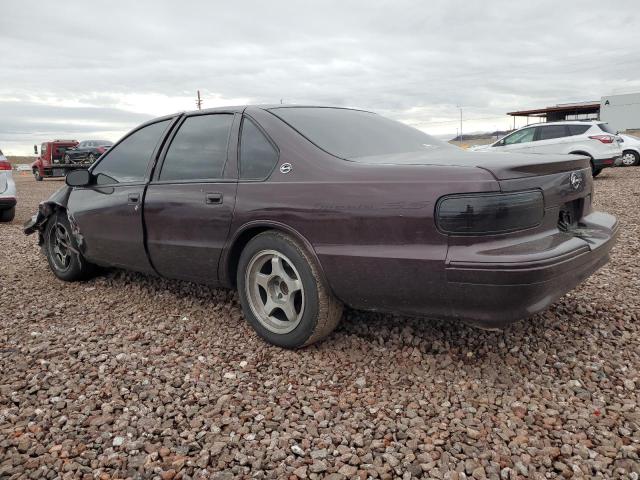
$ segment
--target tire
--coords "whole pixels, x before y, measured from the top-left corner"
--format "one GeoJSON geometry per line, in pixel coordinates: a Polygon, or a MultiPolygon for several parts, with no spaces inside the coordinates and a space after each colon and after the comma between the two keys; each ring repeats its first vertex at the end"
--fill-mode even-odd
{"type": "Polygon", "coordinates": [[[237,273],[237,282],[240,299],[245,317],[259,336],[269,343],[283,348],[292,349],[303,347],[323,339],[331,333],[338,324],[342,315],[343,306],[332,294],[323,280],[316,262],[301,244],[288,235],[274,231],[268,231],[255,236],[245,247],[240,256],[237,273]]]}
{"type": "Polygon", "coordinates": [[[0,210],[0,222],[12,222],[15,217],[15,206],[8,209],[0,210]]]}
{"type": "Polygon", "coordinates": [[[584,155],[589,157],[592,171],[592,177],[594,178],[598,176],[601,172],[602,171],[602,167],[600,168],[596,168],[593,162],[593,157],[589,156],[591,155],[583,154],[584,155]]]}
{"type": "Polygon", "coordinates": [[[622,162],[622,166],[637,166],[640,162],[640,154],[634,151],[630,150],[625,150],[627,151],[623,151],[622,162]]]}
{"type": "Polygon", "coordinates": [[[36,181],[42,181],[43,179],[43,178],[40,174],[38,169],[34,169],[33,172],[34,177],[36,181]]]}
{"type": "Polygon", "coordinates": [[[60,279],[69,282],[83,280],[89,278],[95,271],[95,266],[87,262],[78,251],[71,232],[71,228],[65,211],[59,209],[48,220],[44,233],[44,237],[43,250],[53,273],[60,279]]]}

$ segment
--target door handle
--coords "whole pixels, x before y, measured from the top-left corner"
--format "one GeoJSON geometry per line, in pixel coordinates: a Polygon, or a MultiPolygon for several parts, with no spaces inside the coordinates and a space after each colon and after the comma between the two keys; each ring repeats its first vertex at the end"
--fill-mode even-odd
{"type": "Polygon", "coordinates": [[[137,205],[139,202],[140,198],[140,194],[138,193],[131,193],[129,194],[128,195],[128,204],[131,205],[137,205]]]}
{"type": "Polygon", "coordinates": [[[222,193],[207,193],[205,196],[205,203],[209,205],[223,204],[223,197],[222,193]]]}

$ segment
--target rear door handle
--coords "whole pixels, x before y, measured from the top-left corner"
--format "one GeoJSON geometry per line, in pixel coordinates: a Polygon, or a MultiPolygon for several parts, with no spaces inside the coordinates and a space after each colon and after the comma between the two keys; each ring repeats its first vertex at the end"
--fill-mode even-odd
{"type": "Polygon", "coordinates": [[[223,204],[223,197],[222,193],[207,193],[205,196],[205,203],[209,205],[223,204]]]}
{"type": "Polygon", "coordinates": [[[128,204],[133,205],[137,205],[139,202],[140,198],[140,194],[138,193],[131,193],[129,194],[128,195],[128,204]]]}

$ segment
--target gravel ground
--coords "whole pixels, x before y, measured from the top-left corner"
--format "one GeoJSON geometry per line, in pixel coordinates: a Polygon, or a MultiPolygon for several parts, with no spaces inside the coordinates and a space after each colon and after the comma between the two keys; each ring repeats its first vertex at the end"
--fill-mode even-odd
{"type": "Polygon", "coordinates": [[[484,332],[465,326],[429,320],[351,312],[327,342],[299,351],[284,351],[261,342],[243,320],[235,293],[115,271],[83,284],[65,284],[53,278],[33,238],[23,236],[20,226],[40,201],[62,184],[58,181],[35,182],[31,177],[18,177],[19,209],[13,225],[0,225],[0,478],[299,478],[396,478],[495,479],[577,477],[638,479],[640,438],[639,379],[640,253],[640,168],[606,170],[596,181],[596,205],[619,216],[624,228],[610,264],[545,312],[500,332],[484,332]]]}

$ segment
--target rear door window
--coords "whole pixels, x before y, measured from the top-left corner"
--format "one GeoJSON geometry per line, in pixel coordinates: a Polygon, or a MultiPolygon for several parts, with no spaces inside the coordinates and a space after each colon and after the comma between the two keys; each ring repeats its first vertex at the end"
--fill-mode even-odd
{"type": "Polygon", "coordinates": [[[240,150],[240,178],[244,180],[260,180],[264,179],[270,174],[278,159],[278,152],[273,145],[256,125],[253,121],[245,117],[242,123],[240,150]]]}
{"type": "Polygon", "coordinates": [[[568,133],[565,125],[549,125],[547,126],[541,126],[537,127],[538,131],[537,136],[537,140],[548,140],[560,138],[568,136],[568,133]]]}
{"type": "Polygon", "coordinates": [[[208,114],[188,117],[183,122],[172,141],[165,157],[159,179],[163,181],[180,180],[214,179],[222,178],[226,161],[229,138],[234,114],[208,114]]]}
{"type": "Polygon", "coordinates": [[[113,148],[108,151],[92,171],[100,185],[130,182],[141,182],[145,180],[148,165],[156,146],[162,137],[171,120],[165,120],[144,127],[134,132],[113,148]]]}

